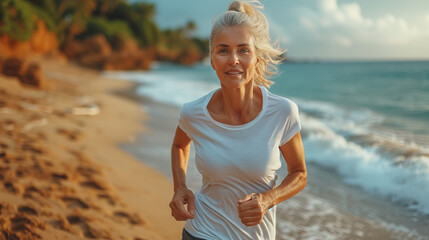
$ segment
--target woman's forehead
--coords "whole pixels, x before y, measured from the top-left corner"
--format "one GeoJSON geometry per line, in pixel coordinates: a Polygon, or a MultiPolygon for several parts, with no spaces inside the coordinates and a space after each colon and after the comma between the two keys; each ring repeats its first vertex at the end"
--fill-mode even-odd
{"type": "Polygon", "coordinates": [[[230,27],[227,27],[219,32],[214,39],[213,44],[214,47],[227,45],[228,46],[248,46],[253,47],[254,45],[254,41],[253,36],[249,30],[245,27],[241,26],[234,26],[230,27]]]}

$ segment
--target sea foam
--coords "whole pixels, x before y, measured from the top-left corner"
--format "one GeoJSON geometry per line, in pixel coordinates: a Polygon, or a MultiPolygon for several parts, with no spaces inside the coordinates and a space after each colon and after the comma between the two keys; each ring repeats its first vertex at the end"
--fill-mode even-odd
{"type": "Polygon", "coordinates": [[[347,183],[361,187],[367,191],[390,199],[393,201],[402,203],[413,209],[417,209],[427,214],[429,213],[429,193],[428,189],[429,179],[429,158],[422,156],[410,156],[404,163],[403,156],[395,156],[388,154],[384,154],[379,151],[380,146],[362,146],[348,140],[343,136],[339,134],[320,120],[301,114],[301,121],[306,133],[303,139],[306,153],[306,160],[337,171],[347,183]]]}

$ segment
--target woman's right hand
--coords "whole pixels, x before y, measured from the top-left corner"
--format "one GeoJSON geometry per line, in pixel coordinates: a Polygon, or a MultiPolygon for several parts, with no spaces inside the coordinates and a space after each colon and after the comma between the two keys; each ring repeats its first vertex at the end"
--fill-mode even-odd
{"type": "Polygon", "coordinates": [[[178,221],[185,221],[189,219],[193,219],[195,216],[195,204],[194,195],[192,191],[186,188],[181,188],[176,191],[169,205],[171,209],[172,213],[172,216],[178,221]],[[185,208],[185,205],[187,205],[187,208],[185,208]]]}

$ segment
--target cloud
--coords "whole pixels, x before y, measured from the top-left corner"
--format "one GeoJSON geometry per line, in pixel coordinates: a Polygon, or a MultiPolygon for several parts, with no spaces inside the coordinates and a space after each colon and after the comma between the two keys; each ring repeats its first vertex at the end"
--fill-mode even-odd
{"type": "Polygon", "coordinates": [[[343,24],[349,22],[359,23],[363,22],[363,18],[361,14],[361,10],[359,4],[355,3],[344,4],[338,7],[337,0],[324,0],[319,2],[320,4],[323,16],[321,19],[322,21],[322,25],[327,26],[331,26],[337,24],[343,24]]]}
{"type": "Polygon", "coordinates": [[[426,23],[429,24],[429,13],[425,15],[424,18],[426,23]]]}
{"type": "MultiPolygon", "coordinates": [[[[404,46],[411,43],[417,39],[427,37],[424,29],[408,24],[404,19],[388,14],[378,18],[372,18],[364,17],[359,3],[348,3],[338,4],[337,0],[320,0],[316,11],[308,10],[300,16],[300,24],[307,34],[322,42],[328,43],[330,42],[345,47],[351,47],[362,44],[377,45],[381,45],[404,46]]],[[[429,13],[424,17],[429,23],[429,13]]]]}
{"type": "Polygon", "coordinates": [[[350,38],[340,35],[335,35],[331,37],[333,38],[333,40],[341,46],[347,47],[352,46],[352,40],[350,38]]]}
{"type": "Polygon", "coordinates": [[[286,32],[283,26],[279,24],[273,19],[270,16],[266,16],[269,23],[270,28],[270,32],[271,32],[275,41],[278,41],[282,44],[286,45],[290,43],[290,38],[288,34],[286,32]]]}

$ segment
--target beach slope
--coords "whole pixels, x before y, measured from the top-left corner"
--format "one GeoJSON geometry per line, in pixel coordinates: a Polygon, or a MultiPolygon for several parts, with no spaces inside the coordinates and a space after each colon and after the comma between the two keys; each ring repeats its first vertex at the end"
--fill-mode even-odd
{"type": "Polygon", "coordinates": [[[118,143],[133,142],[137,133],[145,130],[142,122],[145,116],[139,104],[113,93],[131,86],[130,82],[102,78],[98,72],[60,61],[39,58],[33,60],[41,64],[46,85],[43,89],[22,86],[16,78],[0,76],[0,239],[79,239],[86,238],[109,239],[177,239],[183,225],[175,221],[170,215],[168,204],[171,197],[172,185],[168,179],[118,148],[118,143]]]}

